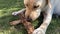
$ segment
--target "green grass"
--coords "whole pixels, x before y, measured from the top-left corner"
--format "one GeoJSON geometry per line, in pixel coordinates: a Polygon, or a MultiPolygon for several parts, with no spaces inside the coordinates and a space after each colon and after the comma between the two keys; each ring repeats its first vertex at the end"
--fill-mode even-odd
{"type": "MultiPolygon", "coordinates": [[[[22,24],[15,26],[15,27],[10,25],[9,22],[14,20],[18,19],[17,15],[16,17],[11,15],[12,12],[17,11],[23,8],[24,8],[23,0],[0,0],[0,34],[27,34],[27,33],[23,25],[22,24]]],[[[60,18],[53,18],[50,25],[49,26],[47,30],[46,34],[60,34],[60,18]]],[[[38,23],[39,23],[37,19],[36,21],[35,21],[32,23],[35,27],[36,28],[38,23]]]]}

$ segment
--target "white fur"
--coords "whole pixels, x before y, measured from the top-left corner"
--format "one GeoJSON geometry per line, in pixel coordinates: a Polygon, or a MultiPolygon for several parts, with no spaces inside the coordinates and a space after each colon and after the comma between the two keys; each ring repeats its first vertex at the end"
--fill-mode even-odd
{"type": "Polygon", "coordinates": [[[37,10],[31,12],[30,17],[32,20],[33,21],[37,19],[40,15],[41,9],[37,9],[37,10]]]}
{"type": "Polygon", "coordinates": [[[20,13],[25,11],[25,7],[24,9],[20,10],[18,12],[14,12],[11,14],[15,16],[18,15],[20,13]]]}

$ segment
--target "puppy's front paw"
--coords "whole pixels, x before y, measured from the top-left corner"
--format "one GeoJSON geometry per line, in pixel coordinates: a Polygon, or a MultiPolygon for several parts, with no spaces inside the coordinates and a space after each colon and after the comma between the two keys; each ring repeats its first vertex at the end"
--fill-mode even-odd
{"type": "Polygon", "coordinates": [[[16,15],[20,14],[17,12],[13,12],[12,15],[16,16],[16,15]]]}
{"type": "Polygon", "coordinates": [[[45,33],[42,29],[38,28],[35,30],[34,30],[33,34],[45,34],[45,33]]]}

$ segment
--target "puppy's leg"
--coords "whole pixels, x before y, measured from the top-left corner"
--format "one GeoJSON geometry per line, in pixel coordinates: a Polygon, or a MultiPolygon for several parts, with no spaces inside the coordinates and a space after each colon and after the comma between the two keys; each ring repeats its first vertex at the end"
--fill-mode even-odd
{"type": "Polygon", "coordinates": [[[14,12],[11,14],[15,16],[25,11],[25,8],[22,9],[16,12],[14,12]]]}
{"type": "Polygon", "coordinates": [[[50,24],[52,17],[52,12],[53,14],[52,9],[49,8],[47,11],[46,13],[45,11],[43,23],[42,22],[41,26],[34,31],[33,34],[45,34],[46,31],[49,24],[50,24]]]}

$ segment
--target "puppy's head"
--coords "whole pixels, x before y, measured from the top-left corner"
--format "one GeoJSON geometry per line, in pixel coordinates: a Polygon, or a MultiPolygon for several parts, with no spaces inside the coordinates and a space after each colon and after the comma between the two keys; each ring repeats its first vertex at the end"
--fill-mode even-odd
{"type": "Polygon", "coordinates": [[[24,0],[24,4],[26,8],[26,12],[25,15],[28,16],[33,20],[37,19],[39,16],[41,12],[41,9],[45,7],[45,6],[48,1],[46,0],[24,0]]]}

